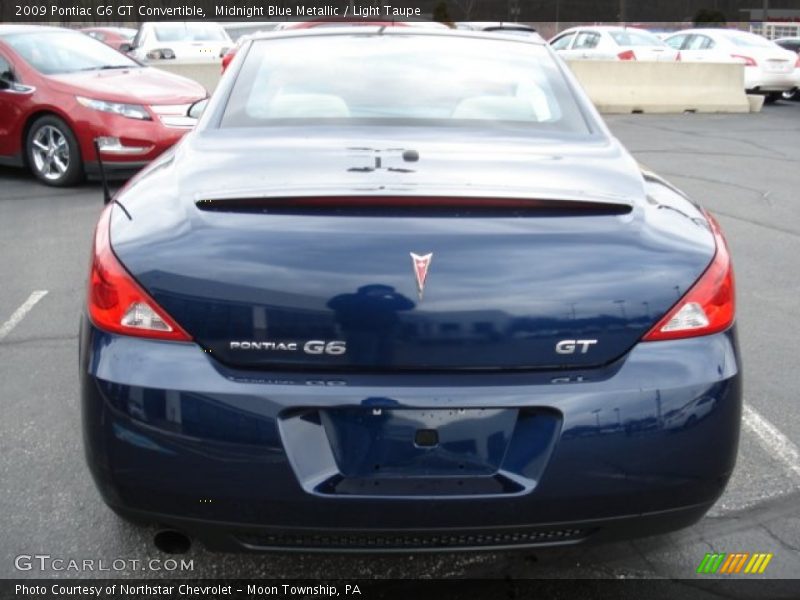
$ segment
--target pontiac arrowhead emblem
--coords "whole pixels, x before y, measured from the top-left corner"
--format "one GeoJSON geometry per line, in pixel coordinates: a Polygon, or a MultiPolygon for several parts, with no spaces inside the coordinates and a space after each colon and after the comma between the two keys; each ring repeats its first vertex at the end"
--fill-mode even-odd
{"type": "Polygon", "coordinates": [[[431,253],[421,256],[412,252],[410,255],[412,260],[412,264],[416,281],[419,300],[422,300],[426,280],[428,272],[432,259],[433,254],[431,253]]]}

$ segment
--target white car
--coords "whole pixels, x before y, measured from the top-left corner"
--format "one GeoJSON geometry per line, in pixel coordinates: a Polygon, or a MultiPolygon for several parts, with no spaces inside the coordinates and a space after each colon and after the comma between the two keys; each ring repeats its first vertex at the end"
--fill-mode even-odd
{"type": "Polygon", "coordinates": [[[132,57],[143,62],[154,60],[175,59],[180,60],[218,62],[233,44],[226,30],[218,23],[193,21],[195,22],[147,22],[142,24],[129,48],[122,48],[132,57]]]}
{"type": "Polygon", "coordinates": [[[728,29],[690,29],[677,32],[664,41],[673,48],[680,51],[682,60],[688,62],[739,62],[744,64],[745,89],[749,92],[764,94],[769,102],[779,99],[782,93],[796,88],[799,84],[795,70],[800,66],[800,58],[794,53],[761,36],[747,32],[728,29]]]}
{"type": "Polygon", "coordinates": [[[565,30],[550,40],[551,47],[565,59],[629,60],[648,61],[677,61],[680,53],[668,46],[654,34],[640,28],[615,26],[581,26],[565,30]]]}

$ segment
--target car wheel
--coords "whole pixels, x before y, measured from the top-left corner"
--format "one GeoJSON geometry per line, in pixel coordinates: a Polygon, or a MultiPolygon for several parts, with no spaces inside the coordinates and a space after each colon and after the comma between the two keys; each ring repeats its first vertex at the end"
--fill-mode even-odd
{"type": "Polygon", "coordinates": [[[29,129],[26,140],[26,149],[29,168],[38,179],[48,185],[60,187],[75,185],[83,178],[84,174],[83,164],[77,140],[69,126],[60,118],[53,116],[45,116],[36,120],[29,129]]]}
{"type": "Polygon", "coordinates": [[[776,102],[778,100],[782,98],[782,93],[780,92],[771,92],[773,93],[768,93],[765,97],[765,103],[768,104],[772,104],[776,102]]]}

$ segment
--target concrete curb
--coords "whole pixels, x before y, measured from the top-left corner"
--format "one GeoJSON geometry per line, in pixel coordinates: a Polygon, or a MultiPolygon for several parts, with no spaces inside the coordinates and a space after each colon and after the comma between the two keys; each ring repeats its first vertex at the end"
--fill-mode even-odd
{"type": "Polygon", "coordinates": [[[765,102],[765,96],[761,95],[752,94],[748,94],[747,97],[751,113],[756,113],[761,111],[765,102]]]}
{"type": "Polygon", "coordinates": [[[742,65],[734,63],[703,63],[583,60],[567,62],[570,68],[600,112],[610,114],[641,113],[676,113],[689,112],[712,113],[744,113],[752,111],[744,90],[744,71],[742,65]]]}

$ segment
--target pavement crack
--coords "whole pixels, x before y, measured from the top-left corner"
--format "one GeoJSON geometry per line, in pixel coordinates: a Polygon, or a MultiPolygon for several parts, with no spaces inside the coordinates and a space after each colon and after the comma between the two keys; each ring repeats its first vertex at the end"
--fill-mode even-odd
{"type": "Polygon", "coordinates": [[[771,191],[758,188],[749,187],[741,184],[718,179],[693,175],[689,175],[684,173],[679,173],[661,172],[662,176],[673,177],[677,177],[705,182],[746,190],[754,193],[761,197],[766,194],[769,195],[771,191]]]}
{"type": "Polygon", "coordinates": [[[714,547],[712,543],[706,539],[704,535],[701,535],[698,540],[701,544],[705,545],[710,553],[712,553],[715,551],[714,547]]]}
{"type": "Polygon", "coordinates": [[[649,568],[653,575],[659,576],[659,571],[656,565],[639,546],[636,539],[630,544],[634,549],[636,553],[649,568]]]}
{"type": "MultiPolygon", "coordinates": [[[[686,156],[707,156],[724,157],[741,158],[749,160],[753,160],[754,156],[740,153],[729,153],[700,150],[694,150],[686,148],[680,150],[681,155],[686,156]]],[[[674,154],[676,150],[664,149],[640,149],[628,148],[633,155],[640,154],[674,154]]],[[[769,157],[768,160],[775,161],[783,161],[793,163],[798,163],[797,159],[780,157],[769,157]]]]}
{"type": "Polygon", "coordinates": [[[753,225],[786,234],[793,237],[800,237],[800,233],[787,228],[765,223],[716,209],[712,209],[712,213],[753,225]]]}
{"type": "Polygon", "coordinates": [[[769,536],[775,540],[782,546],[786,548],[795,553],[800,553],[800,546],[794,545],[775,534],[766,523],[760,523],[759,527],[766,532],[769,536]]]}
{"type": "Polygon", "coordinates": [[[732,138],[728,136],[708,134],[706,131],[701,135],[696,132],[675,127],[671,127],[649,123],[639,124],[641,128],[648,128],[675,134],[684,137],[688,136],[693,137],[702,137],[703,139],[720,140],[730,143],[742,143],[765,153],[764,158],[770,159],[775,158],[792,160],[791,156],[778,152],[773,148],[759,144],[750,139],[744,139],[740,137],[732,138]]]}

